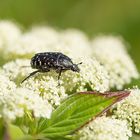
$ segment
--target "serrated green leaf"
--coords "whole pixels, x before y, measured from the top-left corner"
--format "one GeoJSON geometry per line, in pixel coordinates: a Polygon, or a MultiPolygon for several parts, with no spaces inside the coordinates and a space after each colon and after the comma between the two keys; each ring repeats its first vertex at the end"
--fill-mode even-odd
{"type": "Polygon", "coordinates": [[[109,107],[118,101],[129,95],[129,92],[127,91],[123,91],[125,92],[115,92],[108,94],[101,94],[93,92],[88,92],[78,93],[71,96],[67,99],[53,112],[50,120],[44,119],[41,120],[38,125],[37,135],[39,135],[45,138],[49,138],[62,137],[66,135],[70,134],[76,130],[81,127],[91,119],[101,115],[101,114],[109,109],[109,107]]]}

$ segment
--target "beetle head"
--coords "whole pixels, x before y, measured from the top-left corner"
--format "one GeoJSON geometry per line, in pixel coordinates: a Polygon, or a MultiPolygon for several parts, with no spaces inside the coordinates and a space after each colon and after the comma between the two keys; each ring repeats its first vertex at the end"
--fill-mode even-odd
{"type": "Polygon", "coordinates": [[[71,70],[76,72],[80,72],[80,70],[78,66],[80,64],[82,64],[82,61],[81,63],[75,64],[72,65],[71,70]]]}

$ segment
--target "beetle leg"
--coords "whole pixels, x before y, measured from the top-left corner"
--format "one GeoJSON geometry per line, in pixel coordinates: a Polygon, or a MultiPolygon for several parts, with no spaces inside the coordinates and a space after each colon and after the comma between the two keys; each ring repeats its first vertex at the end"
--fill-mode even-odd
{"type": "Polygon", "coordinates": [[[60,70],[59,73],[58,77],[58,81],[59,81],[61,76],[62,70],[60,70]]]}
{"type": "Polygon", "coordinates": [[[60,81],[59,81],[61,76],[62,70],[63,69],[57,69],[58,77],[58,86],[60,86],[60,81]]]}
{"type": "Polygon", "coordinates": [[[25,78],[21,83],[21,84],[26,80],[37,73],[41,71],[39,70],[35,71],[31,73],[30,74],[30,75],[25,78]]]}

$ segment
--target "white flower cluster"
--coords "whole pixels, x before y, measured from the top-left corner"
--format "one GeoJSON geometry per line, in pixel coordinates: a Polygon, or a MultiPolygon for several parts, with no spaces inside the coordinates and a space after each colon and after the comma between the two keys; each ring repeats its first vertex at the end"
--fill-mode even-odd
{"type": "Polygon", "coordinates": [[[91,47],[90,46],[90,42],[86,35],[82,32],[78,30],[72,29],[68,29],[70,30],[66,30],[60,33],[60,40],[57,44],[54,49],[62,52],[73,58],[80,58],[84,56],[88,56],[88,57],[92,55],[91,47]]]}
{"type": "Polygon", "coordinates": [[[1,73],[2,73],[8,77],[9,77],[9,79],[16,82],[16,84],[20,83],[22,79],[26,76],[28,76],[32,71],[33,73],[33,70],[30,66],[30,60],[28,59],[16,59],[15,61],[11,61],[7,63],[6,63],[2,66],[1,73]]]}
{"type": "Polygon", "coordinates": [[[129,125],[136,133],[140,133],[140,89],[132,89],[131,92],[130,96],[129,96],[125,99],[118,103],[117,104],[113,111],[114,116],[119,119],[126,120],[127,120],[127,121],[129,125]]]}
{"type": "MultiPolygon", "coordinates": [[[[57,74],[53,72],[48,72],[50,73],[36,74],[36,76],[32,77],[28,80],[24,82],[21,86],[34,91],[34,93],[39,95],[43,97],[42,98],[49,102],[53,107],[58,106],[63,99],[67,97],[67,95],[65,92],[65,88],[62,86],[58,87],[57,74]]],[[[23,79],[29,75],[30,73],[34,71],[30,66],[30,60],[28,59],[17,59],[17,60],[6,63],[2,68],[1,73],[6,75],[6,76],[10,78],[10,80],[15,81],[16,84],[19,85],[23,79]],[[30,67],[25,67],[28,66],[30,67]]]]}
{"type": "MultiPolygon", "coordinates": [[[[32,53],[36,53],[40,51],[59,51],[68,55],[71,57],[80,57],[84,55],[88,56],[91,55],[90,42],[87,37],[84,33],[80,31],[75,29],[71,29],[63,31],[59,31],[55,30],[54,29],[50,27],[41,26],[38,26],[34,27],[27,33],[29,37],[35,38],[31,45],[30,44],[26,44],[27,48],[29,47],[27,46],[31,46],[31,48],[26,50],[30,51],[32,53]],[[39,50],[34,50],[37,49],[39,50]],[[31,49],[32,48],[32,51],[31,49]]],[[[29,39],[29,42],[31,42],[31,39],[29,39]]],[[[23,50],[22,53],[24,53],[23,50]]]]}
{"type": "Polygon", "coordinates": [[[36,53],[43,52],[51,51],[51,48],[58,43],[58,33],[54,30],[48,27],[41,28],[37,27],[34,30],[34,27],[31,31],[27,32],[24,33],[14,45],[13,47],[9,46],[5,51],[10,58],[10,56],[26,58],[30,57],[36,53]]]}
{"type": "Polygon", "coordinates": [[[104,65],[104,66],[107,70],[110,76],[110,88],[115,87],[120,90],[121,89],[122,89],[124,85],[130,83],[133,77],[134,78],[139,78],[139,75],[135,66],[133,62],[127,52],[123,43],[120,38],[115,37],[111,36],[100,36],[93,39],[92,44],[93,55],[95,56],[100,63],[104,65]]]}
{"type": "Polygon", "coordinates": [[[9,80],[6,76],[0,76],[0,117],[4,117],[6,119],[10,120],[14,120],[18,117],[23,117],[26,112],[31,111],[35,117],[41,117],[50,118],[52,110],[52,108],[48,102],[43,100],[39,95],[35,94],[34,93],[32,90],[30,90],[23,88],[16,88],[15,84],[9,80]]]}
{"type": "Polygon", "coordinates": [[[91,55],[90,43],[88,39],[85,34],[79,31],[73,29],[73,30],[60,31],[54,30],[54,29],[50,27],[49,27],[38,26],[34,27],[30,30],[29,31],[22,34],[21,35],[16,41],[15,40],[13,45],[13,43],[9,45],[4,49],[4,54],[8,57],[4,57],[4,59],[8,59],[19,58],[30,58],[33,54],[41,52],[54,51],[59,51],[68,55],[71,57],[79,57],[87,55],[91,55]]]}
{"type": "Polygon", "coordinates": [[[9,45],[13,46],[11,45],[18,40],[21,34],[21,32],[17,25],[16,26],[13,22],[7,21],[0,21],[0,50],[2,50],[9,46],[9,45]]]}
{"type": "Polygon", "coordinates": [[[0,96],[1,96],[5,95],[2,93],[7,93],[8,95],[10,91],[11,92],[15,91],[16,87],[17,86],[13,83],[15,82],[10,81],[8,77],[7,77],[3,74],[0,73],[0,96]]]}
{"type": "Polygon", "coordinates": [[[129,129],[127,125],[126,121],[119,120],[103,116],[103,117],[96,118],[96,119],[86,126],[80,130],[78,132],[79,140],[128,140],[130,136],[131,138],[132,133],[129,129]]]}
{"type": "Polygon", "coordinates": [[[77,91],[77,92],[81,91],[85,91],[90,89],[91,90],[95,90],[100,92],[104,92],[108,90],[109,88],[109,77],[107,72],[99,63],[96,59],[84,57],[79,59],[78,58],[77,62],[83,62],[81,63],[83,64],[79,65],[80,71],[80,73],[75,73],[71,71],[68,71],[63,74],[62,73],[62,78],[64,86],[68,92],[77,91]]]}
{"type": "Polygon", "coordinates": [[[40,74],[42,73],[37,74],[33,77],[29,79],[22,84],[22,86],[26,88],[31,89],[35,92],[34,93],[39,95],[45,100],[49,102],[52,106],[53,107],[55,108],[56,106],[60,105],[60,102],[65,99],[68,95],[65,92],[65,88],[63,86],[59,86],[58,88],[58,83],[56,74],[53,72],[49,72],[51,73],[46,73],[40,74]]]}

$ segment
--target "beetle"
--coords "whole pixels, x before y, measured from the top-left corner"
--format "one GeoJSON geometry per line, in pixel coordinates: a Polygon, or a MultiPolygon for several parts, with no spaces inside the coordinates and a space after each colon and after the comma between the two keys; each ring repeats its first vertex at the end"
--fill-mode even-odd
{"type": "Polygon", "coordinates": [[[77,64],[74,64],[71,59],[67,56],[63,54],[60,52],[44,52],[42,53],[38,53],[34,55],[31,59],[31,63],[30,61],[31,66],[33,69],[37,69],[37,70],[29,74],[30,75],[26,77],[21,83],[22,83],[29,78],[39,72],[49,72],[51,70],[55,70],[58,74],[58,84],[59,86],[59,82],[61,74],[61,73],[67,70],[71,70],[75,72],[80,72],[80,70],[78,66],[80,64],[82,64],[82,62],[77,64]]]}

